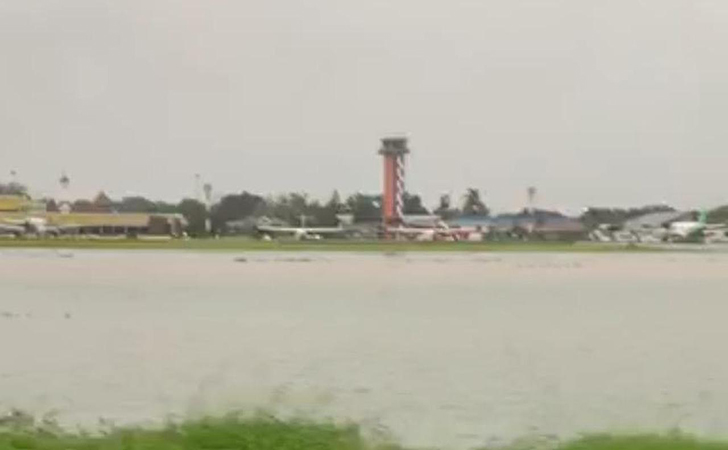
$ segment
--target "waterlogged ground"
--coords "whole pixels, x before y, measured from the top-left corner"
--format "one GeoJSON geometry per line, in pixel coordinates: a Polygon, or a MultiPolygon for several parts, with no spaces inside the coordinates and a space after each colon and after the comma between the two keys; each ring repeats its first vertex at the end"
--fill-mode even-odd
{"type": "Polygon", "coordinates": [[[0,250],[0,408],[16,407],[40,414],[54,410],[63,423],[95,424],[99,418],[125,423],[260,407],[285,413],[353,420],[371,428],[386,426],[404,445],[464,448],[503,443],[524,435],[553,434],[567,438],[583,431],[664,431],[676,427],[707,436],[725,437],[728,426],[728,358],[724,358],[728,332],[728,254],[425,254],[268,253],[222,254],[167,252],[13,250],[0,250]]]}

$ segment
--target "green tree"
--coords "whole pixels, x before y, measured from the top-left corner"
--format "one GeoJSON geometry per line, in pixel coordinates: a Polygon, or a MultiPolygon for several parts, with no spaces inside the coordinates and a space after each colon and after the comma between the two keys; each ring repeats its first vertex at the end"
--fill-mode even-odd
{"type": "Polygon", "coordinates": [[[710,223],[728,223],[728,205],[724,205],[711,210],[708,213],[707,221],[710,223]]]}
{"type": "Polygon", "coordinates": [[[315,224],[319,226],[334,226],[338,225],[338,219],[337,215],[343,211],[343,207],[339,193],[335,190],[329,200],[326,204],[320,205],[317,201],[309,205],[309,213],[312,217],[315,224]]]}
{"type": "Polygon", "coordinates": [[[474,216],[489,216],[489,210],[481,198],[479,190],[474,188],[468,188],[464,198],[464,204],[462,209],[463,215],[474,216]]]}
{"type": "Polygon", "coordinates": [[[452,205],[450,195],[446,194],[441,195],[439,201],[438,206],[435,210],[434,213],[441,217],[442,219],[447,220],[451,219],[459,215],[459,210],[455,208],[452,208],[452,205]]]}
{"type": "Polygon", "coordinates": [[[96,211],[95,205],[90,200],[80,199],[73,202],[70,209],[74,212],[85,213],[90,213],[96,211]]]}
{"type": "Polygon", "coordinates": [[[346,205],[353,215],[355,221],[380,221],[382,217],[381,208],[381,196],[357,193],[348,197],[346,201],[346,205]]]}
{"type": "Polygon", "coordinates": [[[403,196],[403,204],[404,208],[403,213],[406,214],[418,215],[429,214],[429,211],[423,206],[421,198],[419,195],[416,195],[405,192],[403,196]]]}
{"type": "Polygon", "coordinates": [[[168,214],[178,213],[178,204],[170,203],[162,201],[157,201],[155,205],[155,211],[159,213],[168,214]]]}
{"type": "Polygon", "coordinates": [[[318,205],[313,202],[309,202],[307,195],[302,193],[289,193],[266,199],[265,215],[270,217],[275,218],[292,225],[300,225],[302,220],[309,221],[312,212],[318,205]]]}
{"type": "Polygon", "coordinates": [[[580,221],[588,228],[593,228],[601,224],[607,224],[618,225],[628,220],[647,214],[661,212],[672,212],[676,210],[668,205],[647,205],[642,207],[632,208],[593,208],[595,207],[586,208],[580,217],[580,221]]]}
{"type": "Polygon", "coordinates": [[[141,196],[131,196],[127,197],[124,197],[116,206],[117,211],[128,213],[152,213],[159,212],[157,204],[153,201],[141,196]]]}
{"type": "Polygon", "coordinates": [[[27,190],[26,186],[16,182],[5,183],[0,183],[0,195],[27,195],[27,190]]]}
{"type": "Polygon", "coordinates": [[[46,203],[46,211],[49,212],[58,212],[60,211],[59,206],[55,200],[53,199],[47,199],[45,203],[46,203]]]}
{"type": "Polygon", "coordinates": [[[208,214],[206,206],[198,200],[188,198],[181,201],[177,206],[176,210],[184,216],[188,223],[187,231],[192,236],[200,236],[206,233],[205,224],[208,214]]]}
{"type": "Polygon", "coordinates": [[[258,216],[264,213],[266,209],[266,203],[264,199],[258,195],[247,192],[225,195],[218,204],[213,205],[211,213],[212,224],[212,228],[219,231],[224,229],[226,222],[244,219],[253,216],[258,216]]]}

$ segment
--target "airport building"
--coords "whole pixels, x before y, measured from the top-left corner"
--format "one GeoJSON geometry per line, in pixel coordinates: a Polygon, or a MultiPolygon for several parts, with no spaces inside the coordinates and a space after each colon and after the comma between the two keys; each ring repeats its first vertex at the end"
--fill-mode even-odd
{"type": "Polygon", "coordinates": [[[586,238],[587,231],[583,224],[577,219],[565,216],[557,212],[536,209],[522,211],[518,213],[502,214],[495,216],[465,216],[454,219],[448,223],[452,226],[480,229],[490,239],[508,239],[513,238],[552,241],[576,241],[586,238]]]}
{"type": "Polygon", "coordinates": [[[35,201],[25,195],[0,195],[0,214],[5,213],[9,213],[24,212],[29,213],[46,211],[45,203],[41,201],[35,201]]]}
{"type": "Polygon", "coordinates": [[[32,219],[42,221],[48,229],[57,230],[62,230],[62,234],[73,235],[124,236],[132,237],[145,235],[181,237],[187,225],[185,218],[180,214],[142,213],[121,213],[113,211],[111,200],[106,196],[100,194],[81,211],[47,210],[45,203],[32,200],[26,196],[0,196],[0,225],[14,225],[21,224],[32,219]]]}

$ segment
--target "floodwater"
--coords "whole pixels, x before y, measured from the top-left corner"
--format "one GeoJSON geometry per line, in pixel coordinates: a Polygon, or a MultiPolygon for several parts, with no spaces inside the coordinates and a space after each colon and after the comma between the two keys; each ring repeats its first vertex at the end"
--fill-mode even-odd
{"type": "Polygon", "coordinates": [[[568,437],[580,432],[682,429],[711,436],[728,431],[728,254],[337,254],[221,253],[0,250],[0,409],[19,408],[39,414],[54,412],[64,424],[94,425],[101,418],[124,424],[233,410],[263,408],[284,413],[355,420],[370,428],[385,427],[404,444],[462,448],[507,441],[519,436],[547,434],[568,437]]]}

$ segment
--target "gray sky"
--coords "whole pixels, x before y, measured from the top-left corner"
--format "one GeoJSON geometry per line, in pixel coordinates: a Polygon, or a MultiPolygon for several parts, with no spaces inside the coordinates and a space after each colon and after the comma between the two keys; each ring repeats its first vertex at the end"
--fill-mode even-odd
{"type": "Polygon", "coordinates": [[[523,206],[527,185],[538,186],[541,205],[576,210],[585,205],[634,205],[666,201],[678,205],[707,206],[728,202],[728,0],[601,0],[229,0],[0,0],[0,180],[6,181],[11,168],[36,193],[57,194],[60,171],[68,170],[74,195],[89,195],[102,188],[117,197],[138,192],[156,198],[175,199],[192,194],[197,171],[220,192],[247,190],[259,192],[305,191],[327,198],[332,190],[377,192],[380,188],[379,137],[404,131],[411,137],[412,155],[408,162],[408,188],[434,204],[442,191],[458,196],[468,185],[486,190],[486,202],[500,210],[523,206]]]}

